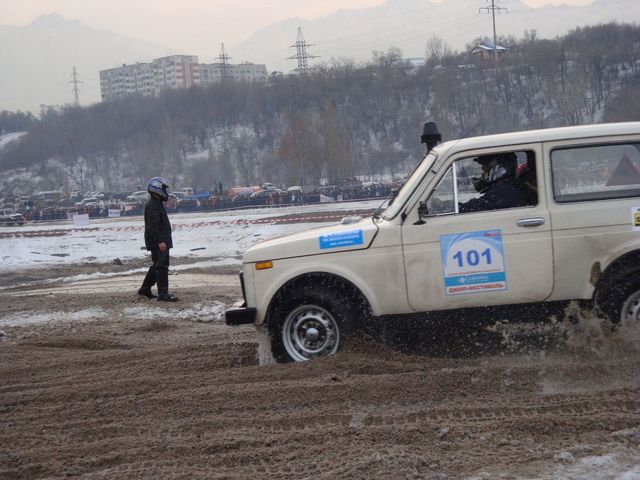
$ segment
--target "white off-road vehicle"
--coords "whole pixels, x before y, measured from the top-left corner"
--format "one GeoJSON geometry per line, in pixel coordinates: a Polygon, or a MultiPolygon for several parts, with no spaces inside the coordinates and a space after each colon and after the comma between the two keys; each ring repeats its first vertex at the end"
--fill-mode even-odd
{"type": "Polygon", "coordinates": [[[439,134],[427,123],[422,141],[433,147],[384,210],[358,222],[320,228],[260,243],[245,251],[241,279],[244,299],[225,313],[229,325],[252,323],[269,331],[273,355],[280,361],[303,361],[337,353],[350,332],[364,322],[425,312],[442,311],[463,312],[476,308],[525,307],[564,305],[572,300],[582,300],[598,308],[614,323],[640,319],[640,122],[538,130],[462,139],[438,144],[439,134]],[[487,186],[493,182],[487,166],[497,158],[508,159],[501,172],[513,183],[505,192],[519,191],[516,203],[491,201],[487,186]]]}

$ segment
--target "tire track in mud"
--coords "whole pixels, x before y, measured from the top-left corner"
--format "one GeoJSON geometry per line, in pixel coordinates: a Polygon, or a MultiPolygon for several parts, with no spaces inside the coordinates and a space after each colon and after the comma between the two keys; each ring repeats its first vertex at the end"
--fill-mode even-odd
{"type": "MultiPolygon", "coordinates": [[[[257,366],[257,348],[251,329],[233,330],[222,325],[165,320],[166,328],[151,329],[152,321],[106,319],[97,323],[38,326],[8,329],[10,341],[0,342],[0,445],[0,478],[146,478],[150,479],[205,478],[245,479],[250,478],[368,479],[375,478],[455,479],[472,477],[484,468],[493,468],[509,477],[539,478],[533,464],[551,465],[557,453],[583,443],[586,454],[604,454],[615,448],[625,448],[625,440],[611,435],[613,431],[640,427],[640,390],[633,372],[640,373],[640,358],[622,355],[609,358],[559,352],[552,358],[532,354],[482,355],[469,358],[433,358],[407,355],[369,346],[308,364],[257,366]],[[543,380],[559,384],[553,394],[544,393],[543,380]]],[[[85,303],[80,295],[69,309],[85,303]]],[[[581,450],[571,450],[578,459],[581,450]]]]}
{"type": "MultiPolygon", "coordinates": [[[[264,415],[261,421],[259,430],[263,433],[284,433],[314,431],[319,427],[340,429],[348,427],[356,430],[383,427],[400,427],[416,425],[424,425],[433,426],[450,424],[467,425],[518,420],[548,419],[558,416],[565,418],[603,417],[623,415],[636,417],[640,422],[640,392],[636,392],[634,399],[632,395],[623,395],[619,398],[598,402],[592,400],[570,401],[548,404],[543,403],[530,405],[504,406],[491,408],[473,407],[465,407],[444,409],[436,408],[397,415],[391,409],[385,414],[362,414],[358,412],[339,414],[313,414],[305,413],[284,416],[276,415],[264,415]]],[[[253,421],[244,421],[240,418],[226,416],[210,420],[211,424],[223,428],[232,428],[237,432],[251,433],[256,430],[253,421]]]]}

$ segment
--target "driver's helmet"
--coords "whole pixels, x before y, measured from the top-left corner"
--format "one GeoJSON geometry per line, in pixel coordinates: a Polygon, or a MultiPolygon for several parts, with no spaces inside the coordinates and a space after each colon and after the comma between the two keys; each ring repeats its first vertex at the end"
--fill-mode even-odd
{"type": "Polygon", "coordinates": [[[475,161],[482,166],[482,175],[479,177],[473,177],[472,180],[474,186],[479,193],[484,193],[497,181],[504,178],[512,177],[515,175],[517,167],[517,157],[515,153],[511,152],[508,152],[499,154],[482,156],[475,158],[475,161]]]}
{"type": "Polygon", "coordinates": [[[168,191],[169,185],[167,181],[162,177],[155,177],[150,179],[148,183],[147,192],[158,195],[165,202],[168,198],[168,191]]]}

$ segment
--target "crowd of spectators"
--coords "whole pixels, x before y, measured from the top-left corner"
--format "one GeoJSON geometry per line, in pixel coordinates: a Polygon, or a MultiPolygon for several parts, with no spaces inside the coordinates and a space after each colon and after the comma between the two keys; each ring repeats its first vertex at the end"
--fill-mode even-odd
{"type": "MultiPolygon", "coordinates": [[[[267,184],[262,185],[269,187],[239,188],[242,194],[236,194],[232,188],[225,192],[217,188],[217,193],[197,192],[186,189],[191,194],[186,194],[182,191],[173,192],[165,205],[168,212],[183,212],[206,211],[264,206],[281,206],[345,201],[388,197],[394,187],[392,183],[349,181],[342,185],[329,185],[312,188],[291,187],[287,189],[280,189],[267,184]]],[[[5,207],[9,207],[22,214],[26,221],[68,220],[75,214],[88,214],[89,218],[128,216],[142,215],[146,196],[133,197],[140,192],[74,192],[66,198],[61,192],[42,192],[28,196],[9,196],[2,199],[5,207]]]]}

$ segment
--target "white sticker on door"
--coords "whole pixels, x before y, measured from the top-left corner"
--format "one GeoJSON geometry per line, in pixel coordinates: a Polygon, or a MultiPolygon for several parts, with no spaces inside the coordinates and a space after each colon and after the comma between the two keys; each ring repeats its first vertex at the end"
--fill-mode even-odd
{"type": "Polygon", "coordinates": [[[504,264],[504,253],[501,232],[500,230],[489,230],[440,236],[440,242],[445,290],[446,295],[466,294],[507,289],[506,275],[504,264]]]}

